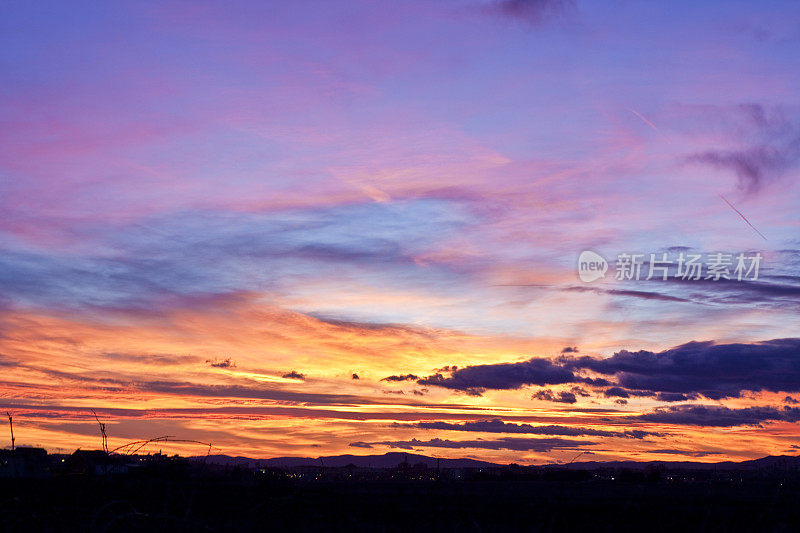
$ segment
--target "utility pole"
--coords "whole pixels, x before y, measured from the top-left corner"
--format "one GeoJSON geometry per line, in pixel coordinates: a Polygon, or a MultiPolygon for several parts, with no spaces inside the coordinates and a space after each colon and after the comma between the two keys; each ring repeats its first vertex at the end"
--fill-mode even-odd
{"type": "Polygon", "coordinates": [[[13,429],[13,419],[9,412],[5,413],[7,414],[9,422],[11,435],[11,447],[12,451],[15,450],[15,441],[13,429]]]}

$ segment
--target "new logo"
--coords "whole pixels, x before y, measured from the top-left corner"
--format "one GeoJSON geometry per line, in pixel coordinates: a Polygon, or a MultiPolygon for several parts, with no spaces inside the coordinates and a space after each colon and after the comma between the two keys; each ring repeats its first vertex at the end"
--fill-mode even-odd
{"type": "Polygon", "coordinates": [[[578,275],[583,282],[591,282],[604,277],[608,269],[608,263],[602,256],[592,251],[582,251],[578,259],[578,275]]]}

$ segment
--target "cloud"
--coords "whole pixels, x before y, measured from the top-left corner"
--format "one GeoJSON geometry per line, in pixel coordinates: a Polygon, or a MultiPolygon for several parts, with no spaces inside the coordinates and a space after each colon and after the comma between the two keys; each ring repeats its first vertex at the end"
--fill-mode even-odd
{"type": "Polygon", "coordinates": [[[231,361],[231,358],[227,358],[219,361],[215,359],[211,360],[204,361],[212,367],[219,368],[233,368],[236,366],[234,362],[231,361]]]}
{"type": "MultiPolygon", "coordinates": [[[[344,394],[301,392],[288,390],[279,386],[268,386],[248,380],[243,380],[241,384],[227,384],[221,385],[205,384],[183,381],[151,380],[153,381],[113,378],[100,378],[27,365],[27,369],[60,379],[80,384],[84,391],[99,391],[156,393],[184,397],[261,399],[279,402],[328,405],[345,405],[394,404],[398,401],[383,400],[378,397],[373,397],[344,394]]],[[[403,405],[412,405],[416,406],[433,405],[420,401],[408,399],[403,401],[403,405]]],[[[298,377],[304,375],[294,372],[283,375],[289,379],[305,379],[298,377]]],[[[446,408],[448,404],[434,404],[438,408],[446,408]]],[[[0,382],[6,387],[10,382],[0,382]]]]}
{"type": "MultiPolygon", "coordinates": [[[[166,354],[129,353],[105,352],[101,357],[117,361],[133,362],[159,366],[170,366],[191,363],[198,363],[201,359],[195,356],[166,354]]],[[[204,362],[208,363],[211,361],[207,360],[204,362]]]]}
{"type": "Polygon", "coordinates": [[[522,424],[508,423],[498,419],[489,419],[459,423],[453,423],[438,421],[425,421],[412,424],[403,424],[395,423],[392,427],[411,427],[420,429],[496,433],[516,433],[561,436],[592,436],[642,439],[647,436],[661,435],[658,433],[636,430],[614,431],[602,430],[589,428],[552,425],[537,426],[529,424],[522,424]]]}
{"type": "Polygon", "coordinates": [[[570,389],[571,392],[577,396],[583,397],[587,397],[591,396],[591,393],[581,387],[575,386],[570,389]]]}
{"type": "Polygon", "coordinates": [[[632,390],[626,389],[619,387],[611,387],[602,392],[605,397],[631,398],[631,396],[636,397],[650,397],[655,396],[656,393],[652,391],[632,390]]]}
{"type": "Polygon", "coordinates": [[[692,342],[657,353],[643,350],[636,352],[623,350],[606,359],[589,357],[569,358],[565,357],[560,360],[566,368],[589,370],[601,374],[614,376],[618,385],[628,390],[649,391],[684,394],[690,396],[700,394],[712,400],[740,396],[743,391],[800,392],[800,338],[772,340],[747,344],[717,344],[713,342],[692,342]]]}
{"type": "Polygon", "coordinates": [[[732,171],[737,176],[740,189],[746,193],[751,194],[759,191],[766,180],[786,168],[789,162],[789,154],[774,148],[763,146],[759,146],[741,150],[719,151],[708,151],[691,155],[686,159],[691,162],[703,163],[715,167],[732,171]]]}
{"type": "MultiPolygon", "coordinates": [[[[406,412],[366,411],[352,411],[327,408],[273,404],[256,407],[240,403],[231,403],[224,407],[169,408],[151,409],[137,409],[106,407],[99,407],[94,410],[102,417],[110,417],[116,419],[143,419],[166,418],[171,419],[210,418],[247,419],[276,417],[330,420],[362,421],[367,420],[392,421],[411,421],[429,418],[441,418],[453,414],[442,410],[406,412]]],[[[72,405],[66,405],[49,401],[35,404],[0,398],[0,409],[23,413],[29,418],[84,419],[93,419],[92,408],[72,405]]],[[[472,414],[459,414],[459,418],[481,418],[486,415],[472,414]]],[[[462,405],[455,408],[468,408],[462,405]]],[[[436,406],[445,409],[448,406],[436,406]]],[[[3,382],[4,387],[9,382],[3,382]]],[[[396,400],[391,403],[396,405],[396,400]]]]}
{"type": "Polygon", "coordinates": [[[5,355],[0,353],[0,366],[9,367],[15,367],[20,365],[19,362],[10,359],[6,356],[5,355]]]}
{"type": "MultiPolygon", "coordinates": [[[[239,398],[273,400],[278,402],[329,405],[368,405],[397,404],[398,399],[390,400],[374,396],[363,396],[347,394],[302,392],[294,391],[278,387],[264,386],[259,384],[243,385],[210,385],[179,381],[142,381],[136,382],[113,380],[96,380],[109,385],[118,384],[122,387],[147,392],[159,393],[180,396],[193,396],[217,398],[239,398]]],[[[461,404],[434,404],[412,399],[403,399],[402,405],[421,407],[425,406],[440,409],[446,409],[450,407],[468,408],[461,404]]]]}
{"type": "Polygon", "coordinates": [[[555,393],[550,389],[543,389],[532,394],[532,399],[561,403],[565,403],[572,404],[577,402],[576,396],[573,392],[563,391],[555,393]]]}
{"type": "MultiPolygon", "coordinates": [[[[458,202],[427,199],[413,199],[385,205],[371,202],[283,210],[279,212],[253,213],[206,209],[189,210],[142,218],[133,223],[102,224],[85,221],[75,232],[92,236],[96,248],[87,247],[82,254],[69,253],[57,248],[15,246],[12,241],[0,240],[0,293],[11,302],[49,309],[89,311],[100,309],[149,310],[156,306],[193,297],[279,289],[299,279],[328,277],[330,265],[337,265],[343,277],[350,275],[363,279],[366,270],[375,283],[388,274],[394,289],[419,268],[415,255],[466,223],[458,202]],[[369,236],[356,229],[370,224],[369,236]],[[105,249],[115,249],[114,256],[104,253],[105,249]],[[424,228],[418,220],[430,221],[424,228]]],[[[439,265],[428,270],[433,277],[446,273],[451,277],[459,273],[439,265]]],[[[374,324],[376,329],[391,328],[389,324],[374,324]]],[[[362,330],[370,325],[354,324],[362,330]]]]}
{"type": "MultiPolygon", "coordinates": [[[[544,385],[570,383],[584,383],[595,387],[610,386],[603,394],[607,397],[628,398],[632,396],[653,397],[660,401],[671,402],[695,399],[701,395],[710,399],[738,397],[745,391],[800,392],[800,338],[787,338],[750,343],[718,344],[712,341],[692,342],[660,352],[622,350],[607,358],[563,355],[554,361],[543,358],[534,358],[521,362],[469,366],[452,370],[449,376],[439,373],[420,379],[417,383],[463,391],[472,395],[480,395],[487,390],[504,390],[517,389],[527,385],[544,385]],[[595,377],[583,375],[586,371],[610,377],[595,377]]],[[[567,403],[576,401],[575,391],[555,393],[548,388],[532,395],[537,399],[567,403]]]]}
{"type": "Polygon", "coordinates": [[[695,393],[686,393],[688,394],[678,393],[660,392],[655,395],[656,400],[663,402],[675,402],[684,401],[695,400],[699,398],[699,394],[695,393]]]}
{"type": "Polygon", "coordinates": [[[406,441],[389,441],[365,443],[358,443],[362,448],[364,444],[387,446],[391,448],[397,448],[410,450],[419,447],[424,448],[428,447],[457,449],[468,448],[496,450],[528,451],[547,452],[557,448],[572,448],[595,444],[594,442],[556,438],[524,438],[506,437],[501,439],[491,440],[470,440],[458,441],[436,438],[425,441],[414,438],[406,441]]]}
{"type": "Polygon", "coordinates": [[[291,379],[301,380],[305,380],[306,377],[305,374],[299,373],[293,370],[292,372],[286,373],[281,376],[282,378],[291,379]]]}
{"type": "MultiPolygon", "coordinates": [[[[665,281],[652,279],[651,283],[666,284],[683,291],[690,291],[691,298],[678,298],[682,300],[702,304],[717,304],[729,306],[749,306],[756,303],[766,307],[793,311],[799,309],[798,298],[800,294],[800,285],[796,276],[762,274],[757,281],[743,279],[742,281],[721,279],[716,281],[708,280],[683,280],[672,275],[665,281]]],[[[788,269],[797,268],[791,261],[790,255],[797,257],[797,250],[783,253],[788,269]]]]}
{"type": "Polygon", "coordinates": [[[722,406],[708,405],[680,405],[667,407],[657,408],[652,412],[630,417],[638,421],[654,422],[658,423],[714,427],[728,427],[744,425],[759,426],[764,422],[780,421],[793,422],[800,422],[800,408],[790,407],[758,407],[730,408],[722,406]]]}
{"type": "Polygon", "coordinates": [[[658,454],[662,454],[681,455],[695,457],[704,457],[712,455],[722,455],[724,452],[709,451],[683,450],[679,449],[655,449],[651,450],[648,450],[648,453],[658,454]]]}
{"type": "MultiPolygon", "coordinates": [[[[604,289],[600,287],[574,286],[561,287],[559,291],[604,294],[632,299],[694,304],[699,305],[719,304],[726,306],[749,306],[756,303],[766,307],[793,311],[800,310],[800,277],[792,275],[800,266],[797,259],[800,255],[800,251],[793,249],[775,251],[769,268],[762,268],[758,280],[742,279],[744,280],[685,280],[678,277],[677,264],[670,265],[667,281],[657,278],[647,280],[649,289],[659,287],[655,290],[604,289]]],[[[698,250],[685,247],[672,247],[668,249],[674,253],[687,252],[704,253],[698,250]]],[[[646,274],[648,262],[646,259],[642,266],[646,274]]],[[[754,254],[754,251],[749,251],[746,255],[754,254]]]]}
{"type": "Polygon", "coordinates": [[[472,395],[479,395],[488,389],[501,390],[517,389],[526,385],[542,385],[567,383],[576,381],[574,374],[568,369],[554,364],[550,360],[542,358],[533,358],[527,361],[512,363],[505,363],[469,366],[452,371],[448,377],[438,373],[419,380],[418,384],[438,386],[466,392],[472,395]]]}
{"type": "Polygon", "coordinates": [[[566,346],[568,347],[564,347],[561,351],[562,354],[569,353],[578,353],[579,351],[578,347],[576,346],[566,346]]]}
{"type": "Polygon", "coordinates": [[[406,374],[404,375],[391,375],[381,379],[380,381],[399,382],[416,380],[420,377],[413,374],[406,374]]]}
{"type": "Polygon", "coordinates": [[[622,388],[618,387],[612,387],[605,390],[603,394],[607,397],[616,397],[627,398],[631,396],[628,391],[622,388]]]}
{"type": "Polygon", "coordinates": [[[740,129],[739,136],[743,137],[741,146],[727,149],[714,149],[697,152],[686,157],[686,162],[702,164],[731,172],[736,176],[739,189],[747,195],[758,193],[764,185],[779,178],[800,159],[800,133],[797,126],[785,110],[778,108],[767,108],[758,104],[745,104],[724,109],[720,108],[705,109],[707,117],[721,125],[735,126],[740,129]]]}
{"type": "Polygon", "coordinates": [[[598,294],[607,294],[649,300],[653,300],[673,302],[691,302],[691,299],[682,298],[656,292],[635,290],[613,289],[604,289],[596,287],[570,286],[562,289],[563,291],[576,292],[592,292],[598,294]]]}
{"type": "Polygon", "coordinates": [[[574,7],[574,2],[571,0],[500,0],[493,2],[490,6],[490,11],[531,24],[536,25],[540,24],[548,18],[557,15],[563,14],[570,8],[574,7]]]}

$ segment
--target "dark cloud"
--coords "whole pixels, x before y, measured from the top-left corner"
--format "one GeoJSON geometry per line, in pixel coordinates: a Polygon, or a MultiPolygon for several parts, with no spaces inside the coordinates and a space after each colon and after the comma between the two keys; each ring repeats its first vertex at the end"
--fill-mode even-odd
{"type": "MultiPolygon", "coordinates": [[[[735,279],[730,280],[722,279],[716,281],[703,279],[699,280],[683,280],[676,276],[677,270],[673,270],[666,281],[660,279],[649,282],[671,286],[687,295],[686,300],[702,305],[715,304],[737,306],[749,306],[755,304],[783,310],[789,309],[793,310],[800,309],[800,283],[791,276],[779,275],[768,275],[761,272],[757,281],[746,279],[740,281],[735,279]]],[[[789,268],[794,268],[789,257],[782,259],[789,268]]]]}
{"type": "Polygon", "coordinates": [[[680,449],[654,449],[652,450],[648,450],[648,453],[650,453],[680,455],[695,457],[704,457],[712,455],[722,455],[724,452],[710,451],[682,450],[680,449]]]}
{"type": "Polygon", "coordinates": [[[748,194],[752,194],[758,192],[766,182],[779,176],[797,159],[799,143],[795,141],[787,145],[779,147],[767,146],[757,146],[736,150],[711,150],[691,155],[686,160],[690,162],[701,163],[733,172],[736,176],[740,190],[748,194]]]}
{"type": "Polygon", "coordinates": [[[0,367],[15,367],[21,365],[16,361],[9,358],[3,354],[0,354],[0,367]]]}
{"type": "Polygon", "coordinates": [[[605,397],[616,397],[620,398],[641,397],[650,397],[655,396],[656,393],[652,391],[640,390],[632,390],[626,389],[619,387],[611,387],[602,392],[605,397]]]}
{"type": "Polygon", "coordinates": [[[561,403],[565,403],[572,404],[577,402],[575,393],[567,391],[562,391],[555,393],[550,389],[543,389],[532,394],[532,399],[561,403]]]}
{"type": "MultiPolygon", "coordinates": [[[[648,282],[648,290],[628,288],[605,289],[600,287],[578,286],[567,286],[558,290],[570,292],[589,292],[638,299],[703,305],[718,304],[728,306],[747,306],[755,304],[783,310],[800,310],[800,277],[791,274],[800,268],[800,250],[779,250],[774,254],[768,266],[763,262],[757,280],[746,279],[694,280],[681,279],[677,270],[677,262],[670,266],[667,279],[663,280],[659,277],[649,280],[644,279],[639,282],[648,282]]],[[[673,247],[678,250],[672,254],[688,251],[702,255],[702,252],[684,247],[673,247]]],[[[747,250],[742,252],[748,257],[755,255],[759,250],[747,250]]],[[[649,263],[646,258],[642,264],[642,270],[646,275],[649,263]]]]}
{"type": "Polygon", "coordinates": [[[775,107],[769,108],[753,103],[726,107],[713,106],[697,107],[692,110],[701,121],[706,121],[705,128],[710,123],[735,134],[740,140],[740,146],[733,148],[704,150],[687,156],[686,161],[690,163],[698,163],[731,172],[737,179],[739,190],[749,195],[759,192],[766,184],[783,176],[800,158],[800,133],[796,117],[790,115],[785,109],[775,107]]]}
{"type": "Polygon", "coordinates": [[[562,354],[569,353],[575,353],[579,352],[579,350],[577,346],[566,346],[568,347],[564,347],[561,351],[562,354]]]}
{"type": "Polygon", "coordinates": [[[698,399],[700,395],[696,393],[689,393],[685,394],[681,393],[677,393],[659,392],[656,396],[656,400],[663,402],[674,402],[694,400],[698,399]]]}
{"type": "Polygon", "coordinates": [[[353,373],[351,379],[356,380],[360,379],[359,375],[355,373],[353,373]]]}
{"type": "MultiPolygon", "coordinates": [[[[143,354],[125,353],[107,352],[102,354],[103,357],[111,360],[144,363],[149,365],[166,366],[177,365],[189,363],[197,363],[201,361],[200,357],[182,355],[164,354],[143,354]]],[[[210,362],[208,359],[206,363],[210,362]]]]}
{"type": "Polygon", "coordinates": [[[570,389],[571,392],[577,396],[584,397],[588,397],[592,395],[589,392],[582,388],[577,386],[575,386],[570,389]]]}
{"type": "Polygon", "coordinates": [[[420,429],[477,432],[498,433],[515,433],[560,436],[589,436],[614,437],[636,439],[642,439],[647,436],[656,436],[661,434],[651,432],[635,430],[617,431],[602,430],[589,428],[552,425],[535,426],[530,424],[522,424],[508,423],[498,419],[471,421],[460,423],[453,423],[437,421],[426,422],[420,422],[412,424],[403,424],[395,423],[392,427],[411,427],[420,429]]]}
{"type": "Polygon", "coordinates": [[[231,360],[231,358],[227,358],[223,360],[206,360],[205,362],[209,364],[211,367],[222,368],[229,368],[237,366],[231,360]]]}
{"type": "Polygon", "coordinates": [[[365,397],[343,394],[306,393],[282,389],[277,387],[234,385],[209,385],[177,381],[151,381],[126,384],[141,391],[152,392],[183,396],[198,396],[203,397],[264,399],[289,402],[316,403],[326,404],[341,403],[351,405],[356,405],[371,401],[381,403],[378,399],[369,400],[365,397]]]}
{"type": "Polygon", "coordinates": [[[685,298],[678,297],[656,292],[636,290],[612,289],[604,289],[596,287],[571,286],[561,290],[575,292],[593,292],[599,294],[606,294],[636,298],[648,300],[654,300],[676,302],[691,302],[692,300],[685,298]]]}
{"type": "Polygon", "coordinates": [[[358,443],[362,448],[366,444],[374,446],[379,445],[409,450],[420,447],[428,447],[457,449],[468,448],[498,450],[529,451],[546,452],[559,448],[573,448],[595,444],[594,442],[556,438],[524,438],[507,437],[494,440],[473,440],[455,441],[436,438],[425,441],[414,438],[406,441],[390,441],[366,443],[358,443]]]}
{"type": "Polygon", "coordinates": [[[700,394],[708,398],[717,399],[740,396],[743,391],[800,392],[800,339],[776,339],[750,344],[716,344],[712,342],[692,342],[658,353],[643,350],[637,352],[621,351],[606,359],[588,357],[570,358],[564,357],[560,360],[566,368],[590,370],[597,373],[614,376],[619,386],[629,390],[652,391],[665,393],[700,394]]]}
{"type": "Polygon", "coordinates": [[[693,250],[693,248],[686,246],[671,246],[667,248],[666,247],[666,251],[672,253],[688,252],[693,250]]]}
{"type": "Polygon", "coordinates": [[[286,373],[281,376],[283,378],[301,380],[305,380],[306,377],[305,374],[300,373],[293,370],[292,372],[286,373]]]}
{"type": "Polygon", "coordinates": [[[748,305],[756,303],[767,303],[774,307],[787,307],[786,303],[793,308],[797,308],[798,299],[800,299],[800,286],[788,283],[774,283],[763,280],[756,281],[744,280],[718,280],[722,282],[713,286],[711,281],[707,282],[707,293],[710,297],[709,301],[724,304],[731,304],[748,305]]]}
{"type": "Polygon", "coordinates": [[[760,407],[730,408],[722,406],[708,405],[681,405],[659,408],[651,412],[630,418],[641,421],[671,424],[716,427],[729,427],[745,425],[758,426],[765,422],[779,421],[794,422],[800,421],[800,408],[790,407],[760,407]]]}
{"type": "Polygon", "coordinates": [[[574,1],[570,0],[498,0],[490,4],[489,10],[495,13],[525,22],[529,24],[538,25],[550,17],[563,14],[570,9],[574,7],[574,1]]]}
{"type": "Polygon", "coordinates": [[[791,396],[786,396],[783,401],[785,403],[794,405],[799,404],[800,404],[800,401],[796,399],[791,396]]]}
{"type": "Polygon", "coordinates": [[[432,385],[462,391],[474,395],[481,395],[486,389],[502,390],[517,389],[526,385],[539,385],[558,384],[574,382],[576,378],[571,370],[554,364],[550,360],[542,358],[533,358],[529,360],[516,363],[507,363],[467,366],[453,371],[446,377],[440,373],[421,379],[417,383],[424,385],[432,385]]]}
{"type": "MultiPolygon", "coordinates": [[[[581,383],[595,387],[611,387],[602,393],[607,397],[626,398],[633,397],[655,397],[658,401],[670,402],[692,400],[701,396],[716,400],[740,396],[744,391],[800,392],[800,339],[790,338],[751,343],[717,344],[712,341],[687,343],[661,352],[623,350],[606,359],[590,356],[561,355],[555,362],[544,358],[534,358],[521,362],[468,366],[451,371],[449,376],[439,373],[418,380],[419,384],[443,387],[479,396],[487,390],[502,390],[517,389],[527,385],[553,385],[567,383],[581,383]],[[604,377],[586,376],[585,372],[590,372],[604,377]]],[[[585,390],[554,393],[550,388],[534,393],[533,398],[573,404],[577,395],[585,395],[585,390]]]]}
{"type": "Polygon", "coordinates": [[[607,387],[612,385],[612,383],[606,379],[602,378],[581,377],[577,377],[576,380],[582,383],[593,386],[598,387],[607,387]]]}
{"type": "Polygon", "coordinates": [[[434,338],[435,336],[431,331],[424,328],[411,326],[402,324],[371,322],[356,321],[339,319],[316,313],[308,313],[309,316],[323,323],[331,325],[346,331],[351,331],[358,334],[363,334],[365,331],[378,332],[389,334],[411,334],[426,338],[434,338]]]}
{"type": "Polygon", "coordinates": [[[380,381],[399,382],[416,380],[420,377],[413,374],[406,374],[404,375],[392,375],[381,379],[380,381]]]}

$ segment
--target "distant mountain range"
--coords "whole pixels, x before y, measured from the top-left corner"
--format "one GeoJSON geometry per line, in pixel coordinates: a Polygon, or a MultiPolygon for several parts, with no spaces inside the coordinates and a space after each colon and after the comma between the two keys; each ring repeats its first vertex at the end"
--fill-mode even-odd
{"type": "Polygon", "coordinates": [[[190,460],[203,461],[213,464],[248,467],[265,466],[290,468],[304,466],[342,467],[350,465],[365,468],[393,468],[405,462],[412,466],[421,463],[431,468],[436,468],[437,464],[442,468],[474,468],[504,466],[499,464],[469,459],[440,459],[409,453],[392,452],[382,455],[342,455],[313,458],[303,457],[282,457],[266,459],[255,459],[239,456],[215,455],[191,457],[190,460]]]}
{"type": "Polygon", "coordinates": [[[645,469],[655,466],[662,465],[666,468],[676,470],[716,470],[720,471],[729,470],[760,470],[780,468],[787,468],[796,469],[800,468],[800,456],[768,456],[758,459],[738,462],[730,461],[711,463],[688,461],[650,461],[646,462],[630,461],[612,461],[608,462],[594,461],[574,463],[565,466],[571,469],[589,469],[612,468],[645,469]]]}
{"type": "MultiPolygon", "coordinates": [[[[307,466],[342,467],[350,465],[363,468],[393,468],[405,462],[412,466],[421,463],[431,468],[439,467],[444,468],[472,468],[503,467],[507,465],[470,459],[439,459],[417,454],[398,452],[390,452],[382,455],[342,455],[313,458],[305,457],[282,457],[266,459],[256,459],[238,456],[216,455],[191,457],[190,460],[228,466],[254,467],[278,467],[289,468],[307,466]]],[[[591,470],[607,468],[645,469],[660,466],[674,470],[758,470],[782,468],[800,469],[800,456],[768,456],[758,459],[739,462],[728,461],[713,463],[707,463],[688,461],[613,461],[605,462],[597,461],[577,462],[566,465],[537,465],[537,467],[555,467],[591,470]]]]}

